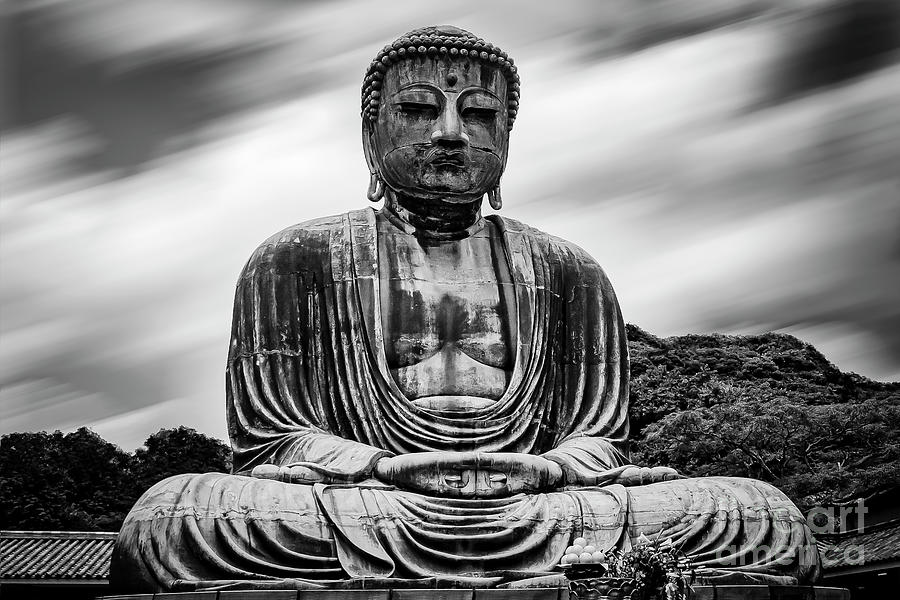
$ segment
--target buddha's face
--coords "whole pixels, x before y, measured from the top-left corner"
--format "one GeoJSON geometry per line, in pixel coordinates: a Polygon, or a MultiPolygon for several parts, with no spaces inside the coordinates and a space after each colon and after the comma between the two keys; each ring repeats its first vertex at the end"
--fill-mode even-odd
{"type": "Polygon", "coordinates": [[[369,132],[370,152],[387,186],[407,196],[456,203],[477,201],[498,184],[506,162],[508,142],[506,94],[506,80],[497,69],[464,59],[419,57],[397,63],[387,70],[381,92],[381,108],[376,122],[369,132]]]}

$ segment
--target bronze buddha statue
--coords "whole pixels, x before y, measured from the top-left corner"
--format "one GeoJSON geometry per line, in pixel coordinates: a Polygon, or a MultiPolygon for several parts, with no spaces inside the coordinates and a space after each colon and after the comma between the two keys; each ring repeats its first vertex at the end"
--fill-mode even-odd
{"type": "Polygon", "coordinates": [[[383,49],[370,66],[363,87],[363,144],[371,175],[368,198],[384,205],[302,223],[272,236],[253,253],[238,282],[227,370],[227,410],[235,473],[179,475],[158,483],[139,500],[125,522],[113,557],[112,582],[123,592],[242,588],[258,589],[373,586],[498,586],[552,575],[571,540],[582,536],[599,549],[628,548],[641,534],[672,539],[709,581],[809,582],[819,573],[814,540],[800,512],[781,492],[767,483],[737,478],[684,478],[665,467],[641,468],[628,463],[628,354],[623,320],[611,285],[598,264],[579,247],[507,218],[480,214],[484,195],[497,210],[510,132],[518,109],[519,81],[513,61],[502,50],[458,28],[446,26],[416,29],[383,49]]]}

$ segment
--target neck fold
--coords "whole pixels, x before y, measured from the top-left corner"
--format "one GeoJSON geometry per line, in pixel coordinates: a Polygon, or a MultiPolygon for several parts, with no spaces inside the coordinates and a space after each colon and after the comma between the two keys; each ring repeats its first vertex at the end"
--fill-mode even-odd
{"type": "Polygon", "coordinates": [[[482,199],[466,203],[454,204],[433,200],[416,199],[389,192],[385,202],[386,214],[393,223],[408,233],[422,238],[440,240],[454,240],[466,238],[483,228],[485,223],[481,213],[482,199]]]}

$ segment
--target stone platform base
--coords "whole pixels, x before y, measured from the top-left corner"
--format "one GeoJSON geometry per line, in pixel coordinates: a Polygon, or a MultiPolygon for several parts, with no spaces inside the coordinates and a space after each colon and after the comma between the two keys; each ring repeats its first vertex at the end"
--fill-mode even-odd
{"type": "MultiPolygon", "coordinates": [[[[223,591],[146,594],[107,596],[97,600],[577,600],[564,588],[544,588],[540,589],[445,589],[346,590],[258,591],[223,591]]],[[[849,591],[843,588],[808,586],[723,585],[719,586],[694,586],[694,600],[851,600],[849,591]]]]}

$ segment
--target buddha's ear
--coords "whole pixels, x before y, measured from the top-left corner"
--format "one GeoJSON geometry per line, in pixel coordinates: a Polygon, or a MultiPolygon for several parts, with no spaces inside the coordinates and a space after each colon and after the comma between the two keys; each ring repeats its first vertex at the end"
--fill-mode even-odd
{"type": "Polygon", "coordinates": [[[378,163],[375,156],[374,139],[374,124],[367,119],[362,119],[362,143],[366,162],[370,173],[378,173],[378,163]]]}
{"type": "Polygon", "coordinates": [[[385,191],[385,187],[376,158],[374,136],[374,125],[367,120],[363,120],[362,127],[362,141],[365,157],[370,174],[370,180],[367,192],[367,198],[372,202],[377,202],[384,198],[385,191]]]}

